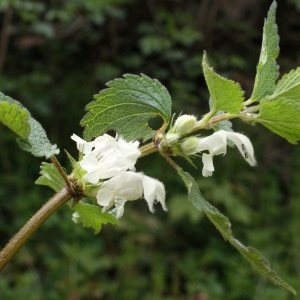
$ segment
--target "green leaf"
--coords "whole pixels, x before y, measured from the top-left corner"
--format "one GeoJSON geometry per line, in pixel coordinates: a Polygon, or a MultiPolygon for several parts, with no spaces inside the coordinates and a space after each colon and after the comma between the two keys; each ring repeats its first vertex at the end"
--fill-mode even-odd
{"type": "Polygon", "coordinates": [[[104,224],[110,223],[114,225],[119,225],[119,221],[116,219],[110,214],[106,212],[101,213],[103,212],[99,206],[87,204],[85,203],[79,202],[79,203],[75,205],[72,209],[76,212],[73,216],[73,221],[76,223],[82,223],[84,227],[90,227],[94,229],[96,234],[100,232],[103,223],[104,224]]]}
{"type": "Polygon", "coordinates": [[[44,156],[48,159],[50,157],[59,153],[59,150],[56,145],[51,144],[48,139],[45,131],[42,127],[40,123],[33,119],[27,109],[26,109],[17,101],[1,93],[0,94],[0,120],[12,130],[21,137],[16,139],[18,143],[21,148],[22,149],[31,153],[36,156],[44,156]]]}
{"type": "Polygon", "coordinates": [[[276,59],[279,53],[279,37],[277,33],[277,26],[275,22],[275,14],[277,5],[275,1],[274,1],[269,10],[267,19],[265,21],[263,31],[263,36],[262,47],[258,64],[257,69],[253,91],[251,98],[252,102],[256,101],[258,102],[264,97],[273,93],[275,89],[275,83],[278,78],[279,74],[279,68],[276,63],[276,59]]]}
{"type": "Polygon", "coordinates": [[[259,122],[276,134],[288,140],[290,143],[295,144],[300,140],[300,102],[288,99],[283,98],[275,99],[271,101],[267,98],[266,98],[261,101],[260,106],[260,110],[259,114],[256,118],[256,121],[259,122]]]}
{"type": "Polygon", "coordinates": [[[22,149],[29,152],[35,156],[40,157],[45,156],[47,160],[51,156],[59,154],[59,150],[55,144],[53,145],[50,143],[48,139],[45,131],[42,127],[40,123],[38,123],[35,119],[31,118],[29,120],[30,127],[31,125],[31,130],[30,134],[27,139],[24,139],[18,138],[17,141],[21,149],[22,149]]]}
{"type": "Polygon", "coordinates": [[[198,185],[190,174],[179,169],[179,174],[185,183],[187,187],[189,200],[194,206],[198,210],[205,213],[210,220],[216,227],[220,232],[224,238],[226,240],[232,244],[251,264],[263,277],[267,278],[275,284],[281,286],[296,295],[296,292],[290,285],[285,282],[272,270],[268,261],[264,258],[260,252],[255,249],[251,247],[247,247],[234,238],[231,228],[231,224],[228,218],[221,214],[218,210],[205,200],[200,192],[198,185]]]}
{"type": "Polygon", "coordinates": [[[214,112],[220,111],[219,110],[234,114],[238,114],[243,106],[244,96],[243,98],[244,93],[241,89],[240,85],[217,74],[214,71],[209,65],[206,53],[204,53],[202,65],[205,78],[209,90],[211,101],[211,110],[214,112]]]}
{"type": "Polygon", "coordinates": [[[86,127],[84,131],[84,138],[90,141],[93,137],[102,135],[109,130],[115,130],[127,140],[134,140],[140,138],[145,141],[153,137],[154,131],[150,129],[147,122],[154,117],[158,115],[162,117],[164,122],[164,128],[169,124],[171,113],[171,98],[166,88],[158,81],[150,78],[142,74],[141,76],[126,74],[123,78],[115,79],[107,84],[109,88],[102,91],[95,96],[95,101],[87,105],[88,114],[81,120],[81,125],[86,127]]]}
{"type": "Polygon", "coordinates": [[[300,102],[300,67],[299,67],[295,70],[293,70],[283,76],[277,83],[274,92],[271,96],[268,96],[268,99],[273,100],[271,99],[278,98],[287,98],[287,99],[296,101],[300,102]]]}
{"type": "Polygon", "coordinates": [[[0,121],[23,139],[27,138],[30,132],[30,126],[28,122],[30,115],[28,111],[18,102],[7,96],[6,96],[0,92],[0,121]]]}
{"type": "Polygon", "coordinates": [[[57,192],[61,190],[65,185],[65,183],[63,179],[56,168],[53,163],[42,162],[40,174],[42,175],[35,181],[35,184],[48,186],[57,192]]]}

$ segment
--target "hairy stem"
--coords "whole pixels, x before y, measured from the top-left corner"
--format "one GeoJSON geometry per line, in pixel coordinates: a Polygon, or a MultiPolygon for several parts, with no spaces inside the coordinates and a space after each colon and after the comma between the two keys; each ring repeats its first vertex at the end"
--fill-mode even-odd
{"type": "Polygon", "coordinates": [[[9,242],[1,252],[0,255],[0,272],[12,258],[16,253],[26,242],[43,223],[57,210],[69,200],[73,197],[72,196],[66,187],[52,197],[49,201],[44,204],[41,208],[20,230],[9,242]]]}
{"type": "Polygon", "coordinates": [[[154,142],[147,144],[139,148],[140,152],[141,150],[141,154],[140,158],[141,157],[148,155],[157,151],[158,151],[158,149],[154,142]]]}
{"type": "Polygon", "coordinates": [[[58,171],[60,175],[61,175],[67,186],[70,190],[72,190],[72,186],[69,179],[59,162],[56,158],[55,156],[51,156],[50,159],[58,171]]]}
{"type": "Polygon", "coordinates": [[[160,153],[171,165],[177,172],[179,171],[179,167],[170,157],[170,156],[161,152],[160,153]]]}
{"type": "Polygon", "coordinates": [[[210,111],[210,113],[206,114],[201,120],[196,123],[192,131],[193,132],[198,131],[202,129],[211,129],[212,125],[217,123],[223,121],[235,118],[239,118],[242,117],[238,114],[236,114],[224,113],[220,115],[212,116],[213,115],[210,111]]]}
{"type": "Polygon", "coordinates": [[[211,126],[212,125],[217,123],[223,121],[235,118],[239,118],[240,116],[239,114],[235,114],[226,113],[216,116],[212,117],[210,121],[211,126]]]}
{"type": "Polygon", "coordinates": [[[196,122],[196,123],[192,131],[193,132],[206,128],[206,129],[210,127],[210,126],[209,122],[212,117],[215,113],[214,111],[210,111],[210,112],[203,116],[203,117],[200,121],[196,122]]]}

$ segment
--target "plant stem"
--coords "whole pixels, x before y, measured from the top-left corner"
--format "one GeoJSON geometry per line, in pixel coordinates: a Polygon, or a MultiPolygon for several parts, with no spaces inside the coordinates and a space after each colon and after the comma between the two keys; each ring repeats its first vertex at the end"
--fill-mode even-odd
{"type": "Polygon", "coordinates": [[[142,157],[150,154],[154,152],[158,151],[158,149],[156,145],[152,142],[150,143],[145,145],[139,148],[140,152],[141,150],[141,156],[139,157],[142,157]]]}
{"type": "Polygon", "coordinates": [[[57,210],[69,200],[73,197],[70,193],[66,187],[52,197],[49,201],[44,204],[41,208],[20,230],[9,242],[1,252],[0,255],[0,272],[12,258],[16,253],[26,242],[43,223],[57,210]]]}
{"type": "Polygon", "coordinates": [[[260,105],[256,105],[248,107],[243,111],[246,113],[255,113],[259,111],[260,107],[260,105]]]}
{"type": "Polygon", "coordinates": [[[179,167],[170,157],[170,156],[161,152],[160,153],[171,165],[177,172],[179,171],[179,167]]]}
{"type": "Polygon", "coordinates": [[[209,124],[210,119],[211,119],[215,112],[214,111],[210,111],[210,112],[203,116],[203,117],[200,121],[196,122],[196,123],[192,131],[193,132],[209,127],[210,127],[209,124]]]}
{"type": "Polygon", "coordinates": [[[219,122],[227,120],[234,118],[239,118],[240,116],[241,115],[237,114],[223,113],[225,114],[220,114],[222,115],[212,117],[210,123],[212,125],[219,122]]]}
{"type": "Polygon", "coordinates": [[[51,156],[50,159],[58,171],[65,182],[67,186],[71,191],[72,189],[72,185],[69,179],[59,162],[56,158],[55,156],[51,156]]]}
{"type": "Polygon", "coordinates": [[[196,123],[192,131],[193,132],[198,131],[202,129],[211,129],[212,125],[217,123],[223,121],[235,118],[239,118],[242,117],[238,114],[223,113],[223,114],[215,116],[211,116],[214,115],[210,112],[204,116],[201,120],[196,123]]]}

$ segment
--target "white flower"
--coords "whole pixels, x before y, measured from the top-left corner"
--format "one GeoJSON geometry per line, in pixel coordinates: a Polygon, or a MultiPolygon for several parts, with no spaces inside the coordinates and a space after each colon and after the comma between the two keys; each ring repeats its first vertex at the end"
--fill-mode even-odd
{"type": "Polygon", "coordinates": [[[204,167],[202,172],[205,177],[211,176],[214,169],[212,157],[215,155],[225,154],[227,149],[227,139],[231,140],[237,147],[242,155],[248,163],[252,166],[256,164],[253,147],[249,139],[245,135],[238,133],[233,132],[229,132],[222,130],[220,130],[207,137],[198,140],[198,144],[197,147],[196,152],[201,152],[207,150],[210,152],[202,154],[202,159],[204,167]]]}
{"type": "MultiPolygon", "coordinates": [[[[140,173],[135,173],[135,164],[141,153],[139,149],[139,141],[127,142],[121,138],[114,138],[106,134],[97,138],[92,142],[86,142],[74,134],[70,137],[77,142],[77,147],[81,154],[82,159],[79,162],[82,169],[86,171],[81,179],[81,183],[93,191],[88,196],[96,197],[98,204],[103,207],[103,212],[115,205],[117,212],[117,218],[120,218],[124,212],[124,206],[126,202],[139,199],[144,197],[148,205],[151,212],[155,212],[153,207],[156,202],[160,202],[164,210],[167,210],[165,203],[165,192],[164,185],[159,181],[140,173]]],[[[79,218],[75,213],[73,217],[75,221],[79,218]]]]}
{"type": "Polygon", "coordinates": [[[156,201],[161,203],[164,210],[168,210],[165,203],[165,192],[164,185],[159,181],[143,174],[127,171],[111,178],[103,183],[100,188],[96,196],[98,204],[104,207],[103,212],[110,208],[115,204],[117,211],[117,218],[120,218],[123,214],[124,210],[124,206],[127,201],[137,200],[143,196],[148,204],[150,212],[154,212],[153,206],[156,201]]]}
{"type": "Polygon", "coordinates": [[[106,134],[97,138],[92,142],[86,142],[74,134],[71,138],[77,142],[77,148],[84,154],[82,159],[80,162],[80,166],[88,173],[84,176],[83,181],[96,184],[102,179],[110,178],[128,170],[135,170],[134,166],[137,160],[140,155],[140,151],[138,149],[139,143],[138,141],[132,142],[127,142],[121,138],[116,139],[106,134]]]}

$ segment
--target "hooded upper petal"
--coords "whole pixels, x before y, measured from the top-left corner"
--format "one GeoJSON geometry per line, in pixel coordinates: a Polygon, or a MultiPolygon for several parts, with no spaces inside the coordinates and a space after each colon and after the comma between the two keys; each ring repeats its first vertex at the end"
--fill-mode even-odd
{"type": "Polygon", "coordinates": [[[256,161],[254,155],[254,150],[251,142],[248,137],[240,133],[228,132],[227,134],[227,138],[233,142],[234,142],[237,147],[242,155],[245,159],[251,166],[255,166],[256,165],[256,161]]]}
{"type": "Polygon", "coordinates": [[[116,138],[113,137],[107,134],[105,134],[103,135],[98,137],[94,140],[95,148],[96,150],[100,150],[103,153],[111,149],[116,148],[117,148],[117,143],[116,138]]]}

